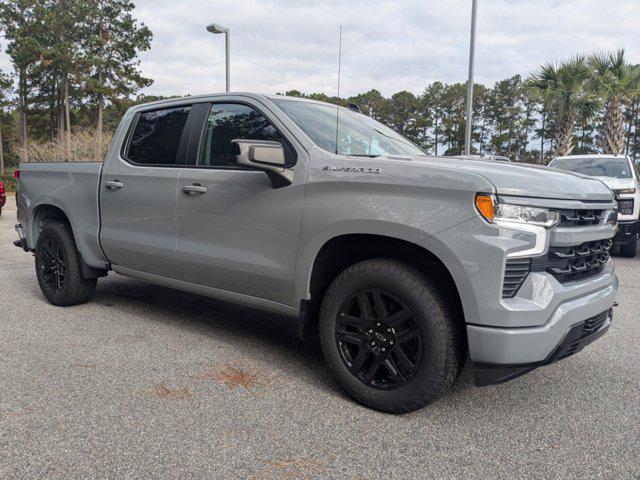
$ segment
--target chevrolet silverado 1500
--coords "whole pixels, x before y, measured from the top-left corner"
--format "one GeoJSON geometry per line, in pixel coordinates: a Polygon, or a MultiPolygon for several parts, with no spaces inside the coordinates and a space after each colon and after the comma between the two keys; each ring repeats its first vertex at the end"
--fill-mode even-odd
{"type": "Polygon", "coordinates": [[[420,408],[442,395],[458,376],[469,355],[478,386],[499,383],[573,354],[608,330],[618,283],[608,251],[616,231],[617,205],[611,191],[598,179],[539,167],[483,160],[432,157],[387,127],[358,112],[314,101],[266,95],[233,93],[161,101],[131,108],[123,117],[104,161],[92,163],[22,163],[18,199],[18,246],[34,253],[37,279],[45,297],[54,305],[69,306],[90,300],[98,278],[111,271],[137,279],[294,316],[304,339],[318,332],[323,354],[342,387],[356,400],[385,412],[404,412],[420,408]]]}

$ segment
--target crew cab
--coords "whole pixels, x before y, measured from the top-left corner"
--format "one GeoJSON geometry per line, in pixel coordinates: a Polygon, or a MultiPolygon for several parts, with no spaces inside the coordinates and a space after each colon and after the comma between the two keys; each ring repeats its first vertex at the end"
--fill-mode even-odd
{"type": "Polygon", "coordinates": [[[589,175],[597,178],[604,182],[614,193],[618,204],[618,231],[614,239],[614,245],[623,257],[635,257],[637,252],[637,243],[640,232],[640,183],[637,170],[634,163],[629,156],[616,155],[591,154],[555,157],[548,166],[559,169],[589,175]]]}
{"type": "Polygon", "coordinates": [[[396,413],[414,410],[434,401],[457,379],[469,355],[478,386],[503,382],[573,354],[605,333],[610,326],[618,281],[608,252],[616,229],[617,205],[611,191],[600,180],[546,168],[482,160],[433,157],[376,120],[349,109],[310,100],[246,93],[232,93],[167,100],[135,106],[123,116],[103,163],[22,163],[18,199],[18,245],[34,254],[37,280],[46,299],[54,305],[70,306],[90,300],[99,278],[109,272],[296,317],[302,339],[318,335],[325,358],[340,384],[356,400],[379,410],[396,413]]]}

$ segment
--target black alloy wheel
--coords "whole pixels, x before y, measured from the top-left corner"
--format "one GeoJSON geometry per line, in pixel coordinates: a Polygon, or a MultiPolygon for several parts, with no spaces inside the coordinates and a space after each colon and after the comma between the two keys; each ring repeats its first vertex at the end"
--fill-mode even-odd
{"type": "Polygon", "coordinates": [[[66,277],[67,266],[62,249],[56,240],[52,238],[48,238],[41,246],[42,256],[42,262],[40,266],[42,277],[47,288],[54,294],[60,292],[64,286],[66,277]]]}
{"type": "Polygon", "coordinates": [[[44,295],[51,304],[58,306],[66,306],[77,305],[86,301],[94,294],[98,278],[85,278],[83,274],[83,261],[81,255],[76,246],[72,231],[68,223],[54,222],[45,224],[37,240],[35,251],[35,268],[39,285],[44,295]]]}
{"type": "Polygon", "coordinates": [[[368,387],[381,390],[395,389],[409,382],[418,372],[423,354],[423,341],[419,325],[409,307],[396,296],[382,289],[368,289],[357,292],[345,300],[339,310],[336,322],[336,333],[335,338],[341,359],[352,374],[368,387]]]}
{"type": "Polygon", "coordinates": [[[421,408],[441,396],[459,375],[466,359],[464,320],[453,298],[436,276],[429,275],[412,265],[394,258],[375,258],[356,263],[348,267],[335,277],[324,294],[319,314],[319,333],[322,350],[328,364],[342,388],[353,398],[363,404],[381,411],[392,413],[404,413],[421,408]]]}

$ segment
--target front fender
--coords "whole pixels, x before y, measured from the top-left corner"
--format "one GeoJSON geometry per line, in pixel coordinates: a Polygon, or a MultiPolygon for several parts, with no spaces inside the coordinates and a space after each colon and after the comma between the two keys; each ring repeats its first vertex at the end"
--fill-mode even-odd
{"type": "MultiPolygon", "coordinates": [[[[349,235],[373,235],[387,237],[412,243],[427,250],[438,258],[450,272],[459,291],[463,289],[468,292],[468,279],[465,274],[465,270],[449,247],[436,237],[431,235],[425,236],[424,231],[414,227],[399,223],[375,220],[352,220],[339,222],[329,225],[319,233],[310,238],[308,242],[302,243],[299,249],[295,274],[294,308],[299,308],[301,300],[310,299],[310,283],[315,261],[323,247],[330,241],[338,237],[349,235]]],[[[390,252],[391,257],[394,252],[390,252]]]]}

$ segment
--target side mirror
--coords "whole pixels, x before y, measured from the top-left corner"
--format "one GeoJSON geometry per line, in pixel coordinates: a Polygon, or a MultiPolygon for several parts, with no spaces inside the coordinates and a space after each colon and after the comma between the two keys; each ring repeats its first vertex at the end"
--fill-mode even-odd
{"type": "Polygon", "coordinates": [[[281,143],[273,141],[233,139],[231,142],[234,154],[236,155],[236,162],[240,165],[265,171],[271,180],[274,188],[279,188],[290,185],[293,180],[293,176],[294,172],[286,167],[286,161],[284,149],[281,143]]]}

